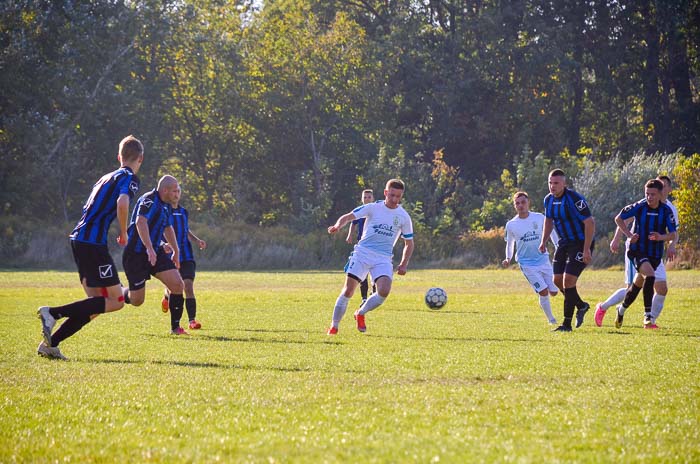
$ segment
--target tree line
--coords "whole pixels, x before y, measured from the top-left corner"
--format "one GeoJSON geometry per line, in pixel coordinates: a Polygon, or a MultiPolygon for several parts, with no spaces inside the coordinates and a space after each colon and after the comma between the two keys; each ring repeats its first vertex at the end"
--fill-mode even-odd
{"type": "Polygon", "coordinates": [[[118,140],[130,133],[144,141],[147,155],[140,175],[144,192],[165,172],[182,181],[184,203],[201,223],[233,222],[264,227],[283,227],[301,235],[315,230],[356,205],[363,187],[380,191],[389,177],[402,177],[408,185],[405,204],[425,235],[454,239],[500,226],[512,213],[508,200],[514,189],[529,188],[539,195],[546,191],[546,171],[563,166],[580,185],[593,185],[592,174],[614,183],[621,178],[603,167],[658,163],[669,154],[679,161],[700,150],[699,44],[700,4],[699,0],[513,0],[235,0],[4,1],[0,6],[0,210],[5,217],[33,217],[50,224],[75,222],[93,181],[115,166],[118,140]]]}

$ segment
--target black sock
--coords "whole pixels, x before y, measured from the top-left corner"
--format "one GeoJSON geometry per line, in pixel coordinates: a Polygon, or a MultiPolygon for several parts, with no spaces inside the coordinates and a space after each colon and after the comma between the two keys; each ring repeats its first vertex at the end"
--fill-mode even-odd
{"type": "Polygon", "coordinates": [[[566,289],[568,290],[572,293],[572,297],[571,297],[574,302],[575,308],[578,309],[582,308],[585,304],[585,302],[583,301],[578,293],[577,288],[576,286],[566,289]]]}
{"type": "Polygon", "coordinates": [[[654,292],[655,275],[650,277],[646,277],[644,282],[643,291],[643,297],[645,310],[645,314],[651,312],[651,308],[654,292]]]}
{"type": "Polygon", "coordinates": [[[363,300],[366,300],[368,295],[368,291],[369,285],[367,279],[365,279],[360,283],[361,296],[363,300]]]}
{"type": "Polygon", "coordinates": [[[129,290],[128,288],[124,288],[123,291],[123,295],[125,304],[131,304],[130,298],[129,295],[129,290]]]}
{"type": "Polygon", "coordinates": [[[171,329],[174,330],[178,329],[180,326],[180,320],[182,316],[183,312],[183,307],[184,299],[182,294],[176,294],[170,293],[169,303],[171,319],[171,329]]]}
{"type": "Polygon", "coordinates": [[[185,304],[189,320],[190,321],[192,321],[196,319],[196,298],[192,297],[194,298],[186,298],[185,300],[185,304]]]}
{"type": "Polygon", "coordinates": [[[91,321],[90,317],[69,317],[51,336],[51,347],[57,347],[59,343],[73,335],[91,321]]]}
{"type": "Polygon", "coordinates": [[[571,327],[571,323],[576,305],[576,291],[575,287],[573,288],[564,288],[564,321],[563,325],[567,327],[571,327]]]}
{"type": "Polygon", "coordinates": [[[94,314],[100,314],[105,312],[106,304],[106,299],[101,296],[99,297],[91,297],[62,306],[54,307],[50,308],[49,312],[56,320],[64,317],[88,317],[94,314]]]}
{"type": "Polygon", "coordinates": [[[628,308],[635,300],[641,290],[641,287],[637,287],[636,285],[632,285],[631,287],[626,293],[624,300],[622,304],[624,308],[628,308]]]}

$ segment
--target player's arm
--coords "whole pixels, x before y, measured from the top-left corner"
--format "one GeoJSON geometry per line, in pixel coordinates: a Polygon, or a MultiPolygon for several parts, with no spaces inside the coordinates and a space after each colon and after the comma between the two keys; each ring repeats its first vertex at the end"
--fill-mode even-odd
{"type": "Polygon", "coordinates": [[[402,258],[397,268],[397,273],[400,275],[405,275],[407,271],[408,264],[414,250],[414,241],[411,237],[411,239],[404,239],[404,248],[402,254],[402,258]]]}
{"type": "Polygon", "coordinates": [[[180,266],[179,252],[180,253],[176,235],[173,227],[170,225],[164,229],[163,235],[170,246],[173,252],[171,259],[178,270],[180,266]]]}
{"type": "Polygon", "coordinates": [[[156,253],[150,238],[150,231],[148,223],[148,220],[145,216],[139,215],[135,222],[136,229],[140,238],[146,249],[147,254],[149,262],[152,266],[156,264],[156,253]]]}
{"type": "Polygon", "coordinates": [[[203,240],[199,238],[190,230],[188,230],[188,236],[191,240],[196,241],[200,250],[204,250],[207,246],[206,241],[203,240]]]}
{"type": "Polygon", "coordinates": [[[128,225],[129,207],[130,199],[127,194],[120,194],[116,202],[117,206],[117,217],[119,228],[119,234],[117,238],[117,243],[122,246],[126,245],[128,238],[128,225]]]}
{"type": "Polygon", "coordinates": [[[509,265],[514,253],[515,244],[515,240],[511,233],[510,235],[506,228],[506,239],[505,258],[502,262],[502,266],[506,267],[509,265]]]}
{"type": "Polygon", "coordinates": [[[355,233],[357,226],[355,223],[351,223],[348,232],[346,239],[346,243],[352,244],[353,242],[353,238],[356,232],[355,233]]]}
{"type": "Polygon", "coordinates": [[[595,233],[595,220],[591,215],[583,221],[584,225],[584,239],[583,260],[585,264],[589,264],[592,259],[591,247],[595,233]]]}
{"type": "Polygon", "coordinates": [[[638,234],[632,232],[629,228],[626,223],[626,219],[622,219],[622,211],[615,218],[615,222],[618,226],[618,230],[630,240],[630,243],[636,243],[639,238],[638,234]]]}
{"type": "Polygon", "coordinates": [[[328,227],[328,234],[334,234],[348,223],[356,219],[353,211],[342,216],[338,219],[334,225],[328,227]]]}
{"type": "Polygon", "coordinates": [[[541,240],[539,247],[539,251],[543,253],[546,251],[546,244],[549,239],[554,227],[553,226],[553,220],[547,216],[544,221],[543,232],[541,240]]]}

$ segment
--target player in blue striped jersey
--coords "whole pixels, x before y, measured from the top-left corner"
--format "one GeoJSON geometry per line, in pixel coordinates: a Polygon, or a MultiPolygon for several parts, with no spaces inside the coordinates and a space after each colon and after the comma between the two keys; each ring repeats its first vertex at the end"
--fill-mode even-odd
{"type": "Polygon", "coordinates": [[[621,327],[625,311],[636,298],[640,291],[643,291],[644,305],[644,326],[653,324],[651,310],[654,292],[655,272],[663,257],[665,241],[673,241],[677,239],[676,227],[673,212],[669,206],[661,202],[661,197],[664,186],[661,181],[654,179],[648,181],[645,185],[645,199],[625,207],[620,212],[615,218],[615,222],[629,240],[629,248],[627,255],[632,261],[637,271],[644,279],[642,288],[635,283],[627,290],[623,302],[618,306],[615,324],[617,328],[621,327]],[[624,220],[634,218],[633,230],[628,230],[624,220]]]}
{"type": "MultiPolygon", "coordinates": [[[[201,324],[196,318],[197,310],[196,299],[193,285],[196,273],[196,264],[191,240],[196,242],[200,250],[204,250],[207,245],[205,241],[197,237],[190,229],[188,211],[179,203],[181,191],[179,192],[176,200],[173,205],[172,213],[173,215],[173,226],[180,251],[180,266],[179,271],[184,283],[185,305],[189,321],[188,325],[191,330],[201,329],[201,324]]],[[[169,308],[169,300],[170,294],[166,287],[164,296],[161,302],[162,312],[168,312],[169,308]]]]}
{"type": "Polygon", "coordinates": [[[550,237],[552,230],[556,230],[559,237],[553,260],[554,283],[564,293],[564,319],[563,324],[554,330],[560,332],[570,332],[572,328],[572,320],[576,308],[576,328],[580,327],[583,322],[583,317],[591,306],[582,300],[577,291],[577,280],[587,265],[591,262],[594,243],[595,223],[585,198],[576,192],[566,187],[566,174],[560,169],[555,169],[549,173],[548,182],[550,193],[544,198],[545,216],[544,230],[539,248],[542,253],[546,250],[546,243],[550,237]]]}
{"type": "Polygon", "coordinates": [[[43,339],[38,349],[38,354],[50,358],[65,359],[58,346],[64,340],[77,332],[98,314],[120,310],[124,305],[122,290],[117,270],[108,248],[107,241],[109,227],[116,217],[119,227],[117,242],[123,246],[127,243],[127,226],[129,203],[139,189],[139,181],[136,175],[143,161],[144,148],[141,142],[131,135],[121,140],[117,157],[120,163],[120,168],[103,176],[93,187],[92,191],[83,208],[82,217],[70,235],[72,252],[77,266],[81,283],[88,298],[64,306],[39,308],[38,314],[42,322],[43,339]],[[52,332],[57,320],[63,318],[68,318],[53,334],[52,332]]]}
{"type": "Polygon", "coordinates": [[[139,307],[145,300],[146,282],[153,275],[163,283],[171,293],[170,303],[171,311],[171,333],[178,335],[186,335],[179,322],[183,312],[183,296],[184,284],[178,271],[180,251],[173,227],[172,205],[179,197],[180,188],[176,178],[166,175],[159,180],[157,188],[141,196],[134,207],[128,231],[128,242],[123,254],[122,263],[129,282],[129,289],[125,293],[126,302],[139,307]],[[166,238],[168,244],[172,251],[172,257],[167,254],[161,242],[162,237],[166,238]]]}
{"type": "MultiPolygon", "coordinates": [[[[359,218],[352,221],[347,234],[346,241],[349,245],[353,243],[353,236],[356,236],[356,241],[359,242],[362,237],[366,218],[359,218]]],[[[362,305],[367,299],[369,291],[369,281],[370,277],[369,276],[361,282],[360,287],[362,301],[362,305]]],[[[363,205],[374,202],[374,195],[372,189],[366,189],[362,191],[362,196],[361,200],[363,205]]],[[[375,285],[373,283],[373,292],[376,291],[375,285]]]]}

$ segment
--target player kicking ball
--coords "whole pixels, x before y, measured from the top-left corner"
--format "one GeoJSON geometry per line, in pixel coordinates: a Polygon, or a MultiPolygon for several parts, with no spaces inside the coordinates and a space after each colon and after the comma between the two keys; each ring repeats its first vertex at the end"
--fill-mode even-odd
{"type": "Polygon", "coordinates": [[[369,274],[377,289],[355,313],[357,328],[361,333],[366,331],[365,315],[383,304],[391,291],[393,275],[392,259],[394,246],[400,237],[405,241],[401,260],[396,271],[399,275],[405,275],[414,247],[412,223],[409,215],[400,204],[406,187],[401,180],[392,179],[387,182],[384,192],[385,200],[363,205],[340,217],[333,226],[328,227],[329,234],[334,234],[348,223],[359,218],[366,218],[362,238],[355,246],[345,268],[346,275],[345,284],[334,305],[331,327],[327,330],[327,335],[336,335],[341,321],[347,309],[347,306],[357,287],[369,274]]]}

